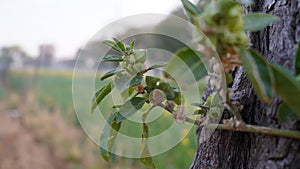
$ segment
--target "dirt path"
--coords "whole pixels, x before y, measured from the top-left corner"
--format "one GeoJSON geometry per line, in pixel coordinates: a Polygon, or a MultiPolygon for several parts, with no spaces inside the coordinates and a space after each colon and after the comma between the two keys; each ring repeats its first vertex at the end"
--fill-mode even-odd
{"type": "Polygon", "coordinates": [[[53,159],[49,150],[43,143],[37,141],[34,137],[33,133],[32,133],[21,125],[21,119],[14,114],[10,112],[0,112],[0,169],[54,169],[56,168],[53,162],[48,159],[53,159]]]}

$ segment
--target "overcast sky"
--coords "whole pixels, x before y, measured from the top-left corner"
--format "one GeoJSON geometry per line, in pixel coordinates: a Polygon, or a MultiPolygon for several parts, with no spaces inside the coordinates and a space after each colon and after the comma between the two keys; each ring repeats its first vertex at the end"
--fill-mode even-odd
{"type": "Polygon", "coordinates": [[[76,52],[77,48],[82,46],[99,30],[106,25],[114,21],[130,15],[148,13],[158,13],[167,14],[180,5],[180,0],[0,0],[0,46],[19,45],[27,52],[31,55],[36,56],[38,53],[38,46],[41,44],[49,43],[54,45],[56,49],[56,57],[72,57],[76,52]]]}

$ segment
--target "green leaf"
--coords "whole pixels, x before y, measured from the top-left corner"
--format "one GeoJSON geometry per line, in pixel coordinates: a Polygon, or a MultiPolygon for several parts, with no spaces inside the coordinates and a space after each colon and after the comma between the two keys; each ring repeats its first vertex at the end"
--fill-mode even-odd
{"type": "Polygon", "coordinates": [[[271,103],[274,96],[273,86],[274,84],[274,79],[272,70],[265,59],[258,53],[255,51],[251,49],[247,50],[246,49],[242,49],[240,50],[241,54],[242,63],[246,71],[248,79],[249,79],[256,93],[261,100],[266,103],[271,103]]]}
{"type": "Polygon", "coordinates": [[[101,61],[106,62],[119,62],[123,61],[122,57],[117,55],[108,55],[102,58],[104,59],[101,61]]]}
{"type": "Polygon", "coordinates": [[[233,82],[233,78],[231,73],[229,73],[225,72],[226,82],[227,85],[231,84],[233,82]]]}
{"type": "Polygon", "coordinates": [[[140,161],[149,169],[155,169],[156,167],[152,159],[147,143],[147,139],[149,136],[149,129],[147,125],[148,124],[143,123],[143,133],[142,135],[143,139],[141,145],[141,149],[142,153],[141,151],[140,161]]]}
{"type": "Polygon", "coordinates": [[[160,62],[158,63],[157,63],[153,65],[150,66],[146,71],[147,71],[159,68],[164,67],[168,64],[165,62],[160,62]]]}
{"type": "Polygon", "coordinates": [[[111,91],[113,87],[112,82],[109,82],[108,84],[99,90],[95,93],[93,98],[92,100],[91,113],[93,113],[95,109],[101,102],[111,91]]]}
{"type": "Polygon", "coordinates": [[[143,76],[137,75],[135,76],[131,79],[129,87],[135,86],[141,83],[141,82],[143,78],[143,76]]]}
{"type": "Polygon", "coordinates": [[[121,92],[122,92],[130,87],[135,86],[141,83],[141,82],[143,78],[143,76],[136,74],[138,75],[132,75],[127,73],[121,72],[120,72],[115,75],[115,81],[114,81],[116,86],[120,91],[121,92]]]}
{"type": "Polygon", "coordinates": [[[200,15],[201,13],[200,9],[196,8],[198,7],[196,6],[188,0],[181,0],[182,3],[186,11],[190,14],[196,16],[200,15]]]}
{"type": "Polygon", "coordinates": [[[173,74],[173,73],[178,74],[182,73],[186,70],[182,70],[178,69],[178,65],[184,64],[188,66],[189,70],[190,69],[194,76],[195,80],[199,80],[201,79],[208,74],[204,62],[201,61],[200,57],[205,57],[200,53],[195,51],[189,48],[184,48],[176,52],[176,53],[174,57],[170,59],[170,60],[165,68],[164,76],[167,77],[169,77],[168,73],[173,74]]]}
{"type": "Polygon", "coordinates": [[[117,45],[122,51],[124,54],[126,51],[126,49],[125,44],[116,38],[113,38],[113,39],[116,43],[117,45]]]}
{"type": "Polygon", "coordinates": [[[276,92],[281,98],[285,104],[291,108],[298,118],[300,118],[300,86],[295,77],[292,76],[291,72],[290,72],[284,68],[278,65],[270,63],[272,70],[273,68],[275,83],[274,87],[276,92]]]}
{"type": "Polygon", "coordinates": [[[109,162],[111,158],[111,153],[113,145],[119,130],[120,130],[121,124],[121,122],[117,123],[116,120],[116,119],[119,114],[118,112],[116,113],[111,113],[106,123],[102,133],[100,137],[100,151],[102,158],[109,162]]]}
{"type": "Polygon", "coordinates": [[[208,112],[202,109],[197,109],[199,110],[194,111],[193,115],[206,114],[208,112]]]}
{"type": "Polygon", "coordinates": [[[264,13],[251,13],[243,16],[244,24],[244,30],[247,31],[251,31],[253,32],[258,31],[265,28],[270,25],[274,23],[279,21],[280,19],[279,17],[264,13]]]}
{"type": "Polygon", "coordinates": [[[115,69],[114,69],[104,74],[101,78],[101,80],[103,80],[116,74],[116,73],[124,71],[125,70],[121,68],[117,68],[115,69]]]}
{"type": "Polygon", "coordinates": [[[158,83],[161,79],[154,77],[150,76],[146,76],[146,81],[145,79],[147,86],[148,86],[152,88],[155,88],[157,85],[157,81],[158,83]]]}
{"type": "Polygon", "coordinates": [[[297,76],[299,76],[300,74],[300,40],[298,43],[298,46],[294,60],[294,67],[296,75],[297,76]]]}
{"type": "Polygon", "coordinates": [[[126,101],[120,109],[120,114],[117,118],[117,122],[119,122],[132,115],[138,111],[138,110],[142,108],[145,103],[145,98],[139,97],[135,97],[131,99],[126,101]]]}
{"type": "Polygon", "coordinates": [[[107,40],[103,41],[102,43],[107,45],[108,46],[112,48],[116,51],[121,52],[119,53],[125,54],[124,50],[123,52],[122,49],[120,49],[118,45],[113,41],[107,40]]]}
{"type": "Polygon", "coordinates": [[[296,119],[300,120],[300,118],[296,116],[296,113],[294,112],[293,111],[289,106],[284,103],[281,103],[277,111],[277,116],[280,122],[284,123],[289,121],[292,120],[296,119]]]}
{"type": "Polygon", "coordinates": [[[175,94],[172,87],[169,84],[158,78],[150,76],[146,76],[146,82],[147,86],[153,89],[158,89],[162,90],[165,94],[167,99],[170,100],[174,99],[175,98],[175,94]]]}
{"type": "MultiPolygon", "coordinates": [[[[175,97],[171,99],[168,100],[172,100],[173,100],[175,104],[180,105],[181,105],[184,100],[184,97],[181,92],[180,93],[177,89],[173,89],[173,91],[175,95],[175,97]]],[[[168,99],[168,97],[166,98],[168,99]]]]}
{"type": "Polygon", "coordinates": [[[175,95],[176,96],[172,88],[168,83],[164,82],[159,82],[157,86],[154,88],[162,90],[165,94],[167,99],[170,100],[171,100],[175,99],[175,95]]]}
{"type": "Polygon", "coordinates": [[[133,39],[130,43],[130,49],[133,50],[135,46],[135,41],[137,40],[133,39]]]}
{"type": "Polygon", "coordinates": [[[132,95],[135,90],[135,87],[133,86],[131,87],[130,87],[122,92],[120,93],[123,99],[126,100],[132,95]]]}
{"type": "Polygon", "coordinates": [[[221,98],[219,94],[216,92],[214,92],[208,96],[206,102],[206,103],[209,107],[213,107],[217,106],[217,103],[218,105],[221,101],[221,98]]]}

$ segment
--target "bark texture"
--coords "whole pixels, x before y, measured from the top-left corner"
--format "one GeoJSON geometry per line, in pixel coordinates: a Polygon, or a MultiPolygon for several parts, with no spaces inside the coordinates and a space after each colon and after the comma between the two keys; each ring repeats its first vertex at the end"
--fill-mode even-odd
{"type": "MultiPolygon", "coordinates": [[[[193,164],[191,165],[191,169],[255,169],[300,169],[300,141],[281,137],[271,136],[258,134],[216,130],[209,140],[202,143],[198,143],[198,147],[193,164]]],[[[300,38],[300,0],[267,0],[263,1],[256,1],[254,6],[246,10],[249,11],[261,11],[279,16],[281,21],[272,26],[267,28],[262,31],[256,33],[252,33],[250,36],[253,47],[266,57],[270,61],[281,65],[292,70],[293,66],[293,60],[297,44],[300,38]]],[[[245,107],[241,113],[245,122],[249,124],[286,129],[295,129],[299,130],[300,126],[299,122],[290,122],[286,124],[280,124],[276,117],[276,111],[280,102],[278,97],[272,105],[265,105],[259,101],[249,83],[242,68],[238,68],[234,74],[234,82],[232,88],[236,94],[232,99],[240,102],[245,107]]],[[[198,128],[197,132],[198,140],[202,129],[198,128]]]]}

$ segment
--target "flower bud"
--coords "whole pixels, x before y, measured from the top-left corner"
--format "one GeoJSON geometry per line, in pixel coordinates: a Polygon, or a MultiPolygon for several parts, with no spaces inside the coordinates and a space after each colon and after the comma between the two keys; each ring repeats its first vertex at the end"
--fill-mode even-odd
{"type": "Polygon", "coordinates": [[[166,96],[165,96],[164,92],[159,89],[154,89],[150,94],[149,100],[151,100],[149,101],[155,105],[157,105],[161,103],[166,100],[166,96]]]}

